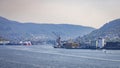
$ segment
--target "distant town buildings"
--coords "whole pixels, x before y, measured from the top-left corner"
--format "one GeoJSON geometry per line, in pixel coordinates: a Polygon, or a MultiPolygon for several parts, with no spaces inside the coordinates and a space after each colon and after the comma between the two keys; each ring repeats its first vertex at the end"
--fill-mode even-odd
{"type": "Polygon", "coordinates": [[[105,39],[103,38],[98,38],[97,40],[93,41],[92,40],[90,46],[96,48],[103,48],[105,44],[105,39]]]}

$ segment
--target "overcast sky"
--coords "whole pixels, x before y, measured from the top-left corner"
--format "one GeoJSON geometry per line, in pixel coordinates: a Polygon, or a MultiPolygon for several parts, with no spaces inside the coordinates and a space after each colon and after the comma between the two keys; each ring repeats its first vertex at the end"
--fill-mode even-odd
{"type": "Polygon", "coordinates": [[[81,25],[94,27],[97,28],[101,27],[105,23],[115,19],[120,18],[120,0],[0,0],[0,16],[2,16],[9,19],[21,22],[28,22],[45,23],[55,23],[60,24],[64,23],[73,24],[81,25]]]}

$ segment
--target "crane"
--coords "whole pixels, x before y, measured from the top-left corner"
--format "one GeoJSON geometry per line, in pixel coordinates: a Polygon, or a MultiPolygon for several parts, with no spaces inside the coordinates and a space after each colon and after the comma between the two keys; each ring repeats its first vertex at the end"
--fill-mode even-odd
{"type": "Polygon", "coordinates": [[[54,47],[55,48],[60,48],[61,46],[61,39],[60,34],[55,33],[57,32],[52,32],[56,37],[57,46],[56,44],[54,47]]]}

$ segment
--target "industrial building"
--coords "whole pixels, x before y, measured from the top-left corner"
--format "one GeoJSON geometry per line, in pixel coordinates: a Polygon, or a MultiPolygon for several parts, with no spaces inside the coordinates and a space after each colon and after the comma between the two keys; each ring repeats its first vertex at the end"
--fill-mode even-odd
{"type": "Polygon", "coordinates": [[[98,38],[97,40],[91,41],[90,47],[95,48],[103,48],[105,44],[105,40],[102,38],[98,38]]]}

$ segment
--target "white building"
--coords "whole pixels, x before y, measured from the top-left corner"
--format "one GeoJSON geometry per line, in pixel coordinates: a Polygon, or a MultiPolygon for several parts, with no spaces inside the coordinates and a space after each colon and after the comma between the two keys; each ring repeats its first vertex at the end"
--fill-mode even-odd
{"type": "Polygon", "coordinates": [[[10,43],[10,41],[0,41],[0,44],[4,45],[10,43]]]}
{"type": "Polygon", "coordinates": [[[98,43],[97,47],[99,48],[103,48],[105,43],[104,41],[106,40],[102,38],[98,38],[98,43]]]}

